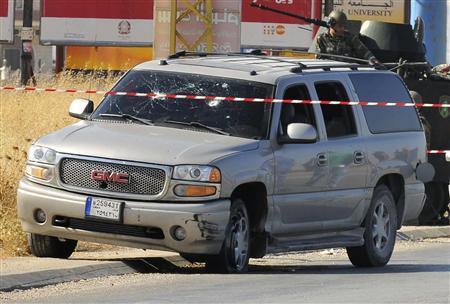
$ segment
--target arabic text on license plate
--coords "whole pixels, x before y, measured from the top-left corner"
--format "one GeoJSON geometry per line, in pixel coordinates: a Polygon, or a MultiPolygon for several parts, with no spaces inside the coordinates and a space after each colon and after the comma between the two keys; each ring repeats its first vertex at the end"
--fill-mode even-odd
{"type": "Polygon", "coordinates": [[[121,219],[122,206],[122,202],[113,201],[105,199],[88,197],[86,200],[86,205],[85,212],[86,216],[112,220],[116,221],[120,221],[121,219]]]}

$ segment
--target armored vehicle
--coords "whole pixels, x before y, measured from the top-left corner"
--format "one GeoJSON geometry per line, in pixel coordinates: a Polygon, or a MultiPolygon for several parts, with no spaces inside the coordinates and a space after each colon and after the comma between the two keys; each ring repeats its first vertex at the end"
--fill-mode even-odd
{"type": "MultiPolygon", "coordinates": [[[[410,91],[414,91],[415,101],[421,103],[450,104],[450,73],[431,66],[426,60],[426,46],[422,44],[423,30],[423,23],[418,17],[414,28],[408,24],[398,24],[375,21],[366,21],[361,25],[360,36],[362,41],[380,61],[384,62],[387,68],[397,72],[402,77],[410,91]]],[[[427,200],[419,218],[420,224],[448,224],[450,162],[446,161],[446,154],[428,154],[429,161],[435,168],[434,180],[426,184],[427,200]]],[[[418,108],[427,134],[427,146],[429,150],[450,150],[450,108],[418,108]]]]}

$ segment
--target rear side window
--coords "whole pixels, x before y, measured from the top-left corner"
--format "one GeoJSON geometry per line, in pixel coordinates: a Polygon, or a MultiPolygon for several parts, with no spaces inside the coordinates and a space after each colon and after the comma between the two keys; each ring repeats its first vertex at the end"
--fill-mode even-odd
{"type": "MultiPolygon", "coordinates": [[[[409,93],[401,80],[396,75],[384,74],[374,74],[353,74],[349,75],[360,101],[377,102],[412,102],[409,93]]],[[[406,131],[421,131],[422,129],[415,107],[394,107],[372,106],[363,106],[363,111],[369,128],[372,133],[405,132],[406,131]]]]}

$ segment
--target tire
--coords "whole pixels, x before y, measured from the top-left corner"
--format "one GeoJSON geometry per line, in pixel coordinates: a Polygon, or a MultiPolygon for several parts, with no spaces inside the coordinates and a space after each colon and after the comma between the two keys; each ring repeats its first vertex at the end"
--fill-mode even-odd
{"type": "Polygon", "coordinates": [[[232,202],[230,213],[230,218],[225,233],[225,239],[221,251],[219,255],[206,257],[206,267],[209,272],[229,273],[245,273],[248,268],[250,254],[249,250],[250,246],[250,224],[248,214],[243,200],[237,199],[232,202]]]}
{"type": "Polygon", "coordinates": [[[77,241],[68,239],[61,239],[56,237],[41,235],[30,233],[28,236],[28,242],[30,250],[33,255],[37,257],[46,257],[66,259],[69,258],[74,251],[77,245],[77,241]]]}
{"type": "Polygon", "coordinates": [[[395,202],[391,192],[385,185],[380,185],[375,188],[370,206],[364,221],[364,245],[356,247],[347,247],[347,254],[352,264],[357,267],[376,267],[386,265],[390,259],[395,245],[397,225],[397,214],[395,202]],[[378,224],[383,222],[383,226],[378,224]]]}
{"type": "Polygon", "coordinates": [[[425,202],[424,206],[419,216],[419,225],[426,225],[439,224],[448,208],[449,202],[448,184],[444,183],[435,182],[425,183],[425,189],[427,198],[425,202]]]}

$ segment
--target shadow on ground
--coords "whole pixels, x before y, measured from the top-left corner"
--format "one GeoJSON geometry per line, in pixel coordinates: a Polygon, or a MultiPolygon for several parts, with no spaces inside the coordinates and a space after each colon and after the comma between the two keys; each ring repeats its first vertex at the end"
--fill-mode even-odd
{"type": "MultiPolygon", "coordinates": [[[[450,272],[450,265],[442,264],[393,264],[382,267],[370,268],[356,268],[349,264],[337,265],[269,265],[271,264],[261,265],[251,264],[248,271],[248,275],[275,274],[287,273],[292,274],[335,274],[339,275],[344,274],[374,274],[397,273],[450,272]]],[[[122,262],[140,273],[161,273],[184,274],[194,274],[207,273],[204,264],[198,263],[191,264],[186,262],[182,266],[174,264],[169,259],[153,257],[150,258],[123,259],[122,262]]]]}

